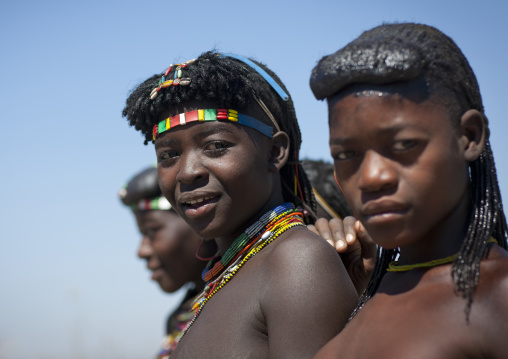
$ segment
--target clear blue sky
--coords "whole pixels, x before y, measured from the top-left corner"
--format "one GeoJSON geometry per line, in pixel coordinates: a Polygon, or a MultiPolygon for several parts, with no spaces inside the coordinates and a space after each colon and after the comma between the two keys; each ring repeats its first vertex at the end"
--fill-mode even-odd
{"type": "Polygon", "coordinates": [[[492,133],[492,139],[503,196],[508,199],[508,164],[505,156],[508,151],[506,111],[508,44],[508,6],[506,1],[465,1],[439,0],[417,1],[261,0],[248,2],[235,0],[53,1],[1,0],[0,5],[0,115],[1,119],[0,144],[1,171],[0,182],[0,358],[75,359],[152,358],[162,337],[164,318],[180,297],[164,295],[151,281],[143,263],[135,257],[139,237],[131,213],[120,205],[115,193],[132,174],[155,161],[153,148],[142,144],[142,136],[128,126],[120,114],[129,91],[148,76],[162,71],[171,63],[187,60],[213,48],[253,57],[267,64],[279,75],[293,95],[303,134],[302,156],[328,159],[326,104],[314,100],[308,85],[310,71],[321,57],[337,50],[365,30],[383,22],[414,21],[436,26],[454,39],[468,58],[479,80],[492,133]]]}

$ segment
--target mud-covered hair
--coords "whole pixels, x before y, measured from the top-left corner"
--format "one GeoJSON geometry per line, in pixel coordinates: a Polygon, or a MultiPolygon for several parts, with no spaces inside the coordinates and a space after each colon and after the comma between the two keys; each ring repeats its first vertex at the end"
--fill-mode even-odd
{"type": "MultiPolygon", "coordinates": [[[[479,158],[469,164],[470,183],[473,206],[466,237],[452,266],[452,279],[455,292],[467,300],[466,315],[468,319],[475,290],[479,280],[480,262],[487,252],[487,242],[492,235],[502,248],[507,248],[507,229],[491,146],[488,139],[489,135],[488,125],[477,80],[466,58],[453,40],[435,28],[426,25],[410,23],[382,24],[365,32],[356,39],[335,53],[321,59],[312,72],[310,83],[314,95],[319,99],[329,98],[356,84],[381,85],[413,81],[423,78],[431,98],[436,100],[448,110],[451,121],[458,125],[462,114],[471,109],[476,109],[482,114],[487,128],[485,146],[479,158]]],[[[376,292],[388,265],[397,256],[397,250],[384,250],[380,247],[372,278],[361,298],[360,305],[351,316],[354,316],[367,300],[376,292]]]]}
{"type": "MultiPolygon", "coordinates": [[[[264,78],[253,68],[241,61],[213,51],[202,53],[193,63],[182,69],[183,77],[192,79],[186,87],[180,85],[162,89],[154,99],[149,98],[151,91],[158,86],[158,82],[164,73],[154,75],[146,80],[133,90],[127,100],[122,114],[136,130],[140,131],[145,137],[145,145],[152,140],[152,127],[160,121],[162,113],[173,107],[201,101],[215,103],[223,108],[231,108],[240,112],[245,111],[253,104],[258,106],[256,98],[262,101],[273,115],[281,130],[287,134],[290,140],[290,149],[291,153],[288,163],[281,169],[280,174],[284,200],[304,206],[312,212],[316,211],[316,204],[310,183],[299,161],[299,152],[301,144],[301,135],[293,103],[291,96],[285,102],[264,78]],[[295,184],[295,175],[297,179],[295,184]]],[[[263,64],[251,59],[266,72],[288,93],[286,88],[277,75],[263,64]]],[[[175,68],[168,74],[168,78],[173,78],[175,68]]]]}
{"type": "Polygon", "coordinates": [[[348,216],[353,216],[353,213],[348,204],[343,194],[335,180],[333,164],[331,163],[320,160],[316,160],[304,159],[302,165],[313,187],[318,193],[327,203],[342,219],[348,216]]]}

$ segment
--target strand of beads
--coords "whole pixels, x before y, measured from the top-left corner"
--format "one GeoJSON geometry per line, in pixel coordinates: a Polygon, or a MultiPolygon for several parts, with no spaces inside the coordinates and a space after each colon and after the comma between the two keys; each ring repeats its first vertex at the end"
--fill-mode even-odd
{"type": "MultiPolygon", "coordinates": [[[[207,283],[202,294],[196,298],[196,302],[198,302],[208,295],[217,285],[226,274],[240,261],[245,258],[244,254],[248,252],[252,247],[260,245],[267,241],[271,243],[271,237],[272,233],[276,233],[277,229],[292,223],[301,223],[303,220],[303,213],[296,209],[287,211],[275,218],[272,222],[268,224],[262,232],[237,255],[229,265],[227,270],[223,271],[217,278],[212,281],[207,282],[207,283]]],[[[196,308],[196,304],[193,307],[194,310],[196,308]]]]}
{"type": "Polygon", "coordinates": [[[179,342],[190,328],[199,316],[207,302],[234,277],[234,276],[248,261],[279,236],[287,230],[293,227],[304,225],[303,214],[298,210],[291,209],[279,215],[275,221],[271,221],[260,233],[260,237],[256,237],[255,244],[250,246],[251,250],[241,252],[247,255],[239,255],[217,279],[207,284],[201,295],[197,297],[196,301],[191,310],[196,310],[194,316],[183,331],[178,339],[179,342]]]}
{"type": "Polygon", "coordinates": [[[209,262],[209,263],[203,272],[202,277],[205,282],[208,282],[216,276],[233,261],[244,248],[256,237],[260,235],[260,231],[269,224],[276,220],[281,216],[285,214],[289,211],[295,211],[293,203],[286,203],[268,212],[252,225],[243,233],[238,237],[235,240],[225,253],[220,260],[215,263],[209,262]]]}

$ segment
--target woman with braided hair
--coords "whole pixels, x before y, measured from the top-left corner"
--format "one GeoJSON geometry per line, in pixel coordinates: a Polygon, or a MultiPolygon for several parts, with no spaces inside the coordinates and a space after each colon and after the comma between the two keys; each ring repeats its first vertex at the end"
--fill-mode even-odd
{"type": "Polygon", "coordinates": [[[507,228],[489,138],[489,130],[476,77],[462,52],[450,38],[435,28],[420,24],[403,23],[382,25],[366,32],[337,52],[322,59],[312,72],[311,87],[317,99],[327,99],[329,111],[330,145],[337,179],[353,211],[379,247],[378,258],[372,277],[347,327],[317,354],[316,358],[508,358],[506,335],[508,327],[508,271],[507,228]]]}
{"type": "Polygon", "coordinates": [[[205,240],[216,240],[219,254],[209,262],[203,273],[206,285],[193,306],[194,316],[182,334],[172,357],[179,358],[225,357],[276,358],[308,358],[343,328],[357,301],[356,292],[338,255],[324,240],[306,228],[315,218],[316,205],[310,184],[298,158],[301,138],[292,100],[278,77],[264,65],[237,55],[206,52],[196,59],[170,66],[164,73],[151,77],[136,88],[129,97],[123,114],[135,128],[144,134],[146,142],[155,141],[159,184],[164,195],[185,221],[205,240]],[[339,320],[329,321],[331,315],[339,320]]]}

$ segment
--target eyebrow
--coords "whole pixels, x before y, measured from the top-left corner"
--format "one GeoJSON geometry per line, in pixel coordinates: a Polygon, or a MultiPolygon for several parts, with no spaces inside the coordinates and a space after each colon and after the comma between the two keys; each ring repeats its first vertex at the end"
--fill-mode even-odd
{"type": "MultiPolygon", "coordinates": [[[[403,129],[405,129],[409,127],[404,124],[395,124],[397,125],[390,126],[386,128],[382,128],[377,130],[377,135],[385,136],[388,135],[393,135],[403,129]]],[[[355,141],[355,138],[347,137],[339,137],[331,139],[330,138],[329,144],[332,145],[342,145],[342,144],[350,142],[355,141]]],[[[417,126],[411,126],[413,128],[417,126]]]]}
{"type": "Polygon", "coordinates": [[[198,139],[206,137],[215,134],[219,133],[226,132],[233,135],[235,134],[233,130],[231,129],[230,125],[234,125],[235,124],[226,123],[222,123],[218,122],[215,126],[207,128],[204,128],[193,136],[193,139],[198,139]]]}
{"type": "Polygon", "coordinates": [[[167,147],[175,144],[179,142],[178,141],[173,139],[165,139],[160,141],[159,141],[155,143],[155,150],[159,149],[161,147],[167,147]]]}

